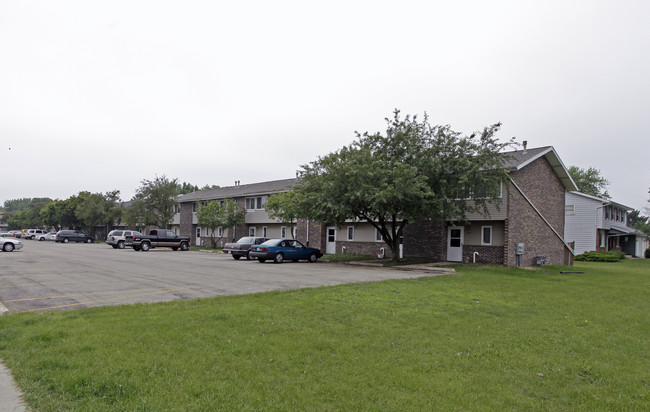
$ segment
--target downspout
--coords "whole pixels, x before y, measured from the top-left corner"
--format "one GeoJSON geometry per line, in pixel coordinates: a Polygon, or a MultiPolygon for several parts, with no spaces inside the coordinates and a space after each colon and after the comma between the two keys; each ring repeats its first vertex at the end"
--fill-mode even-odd
{"type": "Polygon", "coordinates": [[[307,228],[306,241],[306,245],[309,246],[309,219],[307,219],[307,228]]]}
{"type": "Polygon", "coordinates": [[[542,214],[535,206],[519,187],[514,181],[510,175],[508,178],[514,186],[524,198],[527,202],[553,232],[562,242],[574,257],[575,256],[575,252],[563,238],[552,226],[542,214]]]}

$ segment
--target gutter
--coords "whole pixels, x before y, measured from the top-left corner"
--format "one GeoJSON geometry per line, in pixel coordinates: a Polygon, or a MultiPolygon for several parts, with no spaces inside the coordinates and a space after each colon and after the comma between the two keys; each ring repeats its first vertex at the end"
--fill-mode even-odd
{"type": "Polygon", "coordinates": [[[548,221],[525,194],[520,188],[514,181],[511,176],[507,176],[510,181],[527,202],[553,232],[562,242],[574,257],[576,255],[575,252],[571,247],[564,239],[552,226],[548,221]]]}

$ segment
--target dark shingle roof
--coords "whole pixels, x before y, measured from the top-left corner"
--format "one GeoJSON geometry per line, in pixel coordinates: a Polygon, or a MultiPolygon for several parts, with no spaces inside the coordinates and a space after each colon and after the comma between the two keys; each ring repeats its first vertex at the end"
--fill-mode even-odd
{"type": "Polygon", "coordinates": [[[297,180],[296,178],[287,179],[263,182],[234,186],[230,186],[216,189],[202,190],[179,196],[178,201],[182,203],[199,200],[209,200],[231,198],[241,197],[246,196],[261,195],[278,192],[287,191],[296,184],[297,180]]]}
{"type": "Polygon", "coordinates": [[[576,191],[578,190],[577,186],[569,174],[568,170],[559,157],[552,146],[544,146],[546,147],[533,148],[525,150],[519,150],[502,153],[510,158],[506,162],[505,166],[512,171],[518,170],[524,167],[530,163],[544,156],[555,172],[560,180],[568,191],[576,191]]]}

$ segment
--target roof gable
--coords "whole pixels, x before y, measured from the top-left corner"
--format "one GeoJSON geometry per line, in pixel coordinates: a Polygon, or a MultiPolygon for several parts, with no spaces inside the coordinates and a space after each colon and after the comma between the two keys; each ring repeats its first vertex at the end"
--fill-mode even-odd
{"type": "Polygon", "coordinates": [[[564,186],[567,191],[577,191],[578,187],[571,177],[567,169],[552,146],[546,146],[544,147],[534,148],[523,150],[519,150],[502,153],[510,158],[506,160],[505,167],[512,171],[519,170],[538,159],[542,157],[545,157],[564,186]]]}

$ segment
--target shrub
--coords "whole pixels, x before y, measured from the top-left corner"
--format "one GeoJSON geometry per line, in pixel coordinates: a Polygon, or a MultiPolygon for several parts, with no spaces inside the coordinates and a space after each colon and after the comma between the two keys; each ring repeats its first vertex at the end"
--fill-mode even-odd
{"type": "Polygon", "coordinates": [[[592,251],[590,252],[586,252],[582,254],[575,257],[575,261],[600,262],[616,262],[622,259],[625,259],[625,255],[622,251],[618,251],[598,252],[592,251]]]}
{"type": "Polygon", "coordinates": [[[650,248],[648,248],[647,250],[646,248],[645,255],[644,253],[645,258],[650,258],[650,248]]]}

